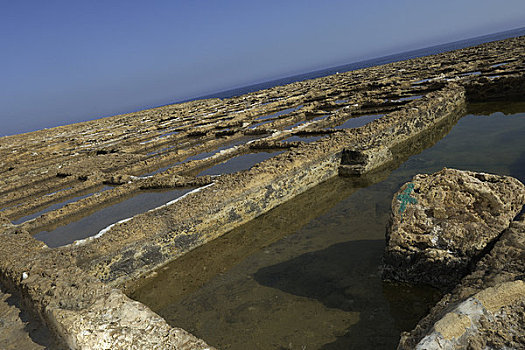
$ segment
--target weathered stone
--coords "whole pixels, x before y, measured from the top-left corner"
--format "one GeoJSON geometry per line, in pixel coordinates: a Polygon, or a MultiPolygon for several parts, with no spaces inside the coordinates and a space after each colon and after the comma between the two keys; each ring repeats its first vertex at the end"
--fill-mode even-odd
{"type": "Polygon", "coordinates": [[[443,289],[451,289],[468,271],[469,264],[475,263],[486,248],[506,229],[525,203],[525,186],[515,178],[446,168],[432,175],[416,175],[410,183],[403,186],[394,197],[392,204],[392,216],[387,232],[387,245],[384,256],[384,279],[427,284],[443,289]]]}
{"type": "Polygon", "coordinates": [[[22,309],[20,299],[13,295],[2,290],[2,286],[0,284],[0,349],[5,350],[27,350],[62,349],[59,344],[55,343],[53,337],[41,323],[34,317],[22,309]]]}
{"type": "Polygon", "coordinates": [[[181,329],[169,326],[167,322],[144,305],[130,299],[119,290],[111,288],[76,267],[74,257],[69,253],[49,250],[44,244],[35,240],[26,232],[21,232],[17,235],[5,234],[0,245],[0,280],[2,284],[19,293],[24,305],[30,306],[31,310],[40,317],[50,331],[71,349],[142,349],[213,350],[206,343],[181,329]]]}
{"type": "Polygon", "coordinates": [[[490,252],[478,262],[473,272],[462,279],[460,284],[442,298],[411,332],[403,333],[398,348],[403,350],[413,349],[417,346],[421,349],[437,349],[460,348],[485,349],[520,349],[525,348],[525,289],[523,280],[525,275],[525,215],[521,215],[518,219],[512,222],[509,228],[505,230],[490,252]],[[459,315],[468,317],[470,325],[465,329],[458,321],[459,315]],[[456,321],[446,323],[447,319],[456,321]],[[458,336],[450,337],[455,332],[458,336]]]}
{"type": "Polygon", "coordinates": [[[431,330],[414,348],[418,350],[472,349],[517,349],[525,347],[525,320],[524,316],[525,306],[525,283],[519,279],[518,281],[501,283],[495,287],[488,288],[460,303],[451,311],[447,313],[438,321],[434,325],[431,330]]]}
{"type": "Polygon", "coordinates": [[[393,161],[393,155],[389,148],[382,146],[373,148],[360,150],[345,149],[342,154],[341,163],[339,170],[339,175],[360,175],[371,171],[393,161]]]}
{"type": "Polygon", "coordinates": [[[68,345],[72,349],[152,349],[209,350],[213,349],[203,341],[180,329],[172,328],[160,317],[143,304],[130,300],[121,292],[115,289],[97,299],[94,303],[87,308],[79,310],[69,310],[64,308],[52,307],[47,310],[50,319],[54,320],[56,326],[68,345]]]}
{"type": "Polygon", "coordinates": [[[7,218],[1,213],[0,214],[0,226],[10,226],[12,225],[11,221],[7,218]]]}

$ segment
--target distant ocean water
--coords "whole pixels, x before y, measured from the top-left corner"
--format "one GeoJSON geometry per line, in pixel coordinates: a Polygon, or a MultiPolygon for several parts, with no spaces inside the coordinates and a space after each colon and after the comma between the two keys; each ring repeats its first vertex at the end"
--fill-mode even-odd
{"type": "Polygon", "coordinates": [[[219,92],[186,101],[209,98],[228,98],[278,86],[300,81],[332,75],[338,72],[341,73],[390,63],[420,57],[431,55],[478,45],[488,42],[501,40],[525,35],[525,27],[477,37],[434,46],[371,59],[311,72],[287,77],[279,79],[256,84],[219,92]]]}

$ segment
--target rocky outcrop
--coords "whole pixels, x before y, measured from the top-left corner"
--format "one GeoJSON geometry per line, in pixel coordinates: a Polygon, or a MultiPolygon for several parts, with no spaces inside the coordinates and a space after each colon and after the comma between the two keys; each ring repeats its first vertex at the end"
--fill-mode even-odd
{"type": "Polygon", "coordinates": [[[525,276],[525,215],[521,215],[518,219],[512,222],[509,228],[505,230],[491,251],[480,260],[472,273],[463,278],[460,284],[442,298],[426,317],[410,332],[402,334],[398,349],[499,349],[525,349],[525,284],[523,280],[525,276]]]}
{"type": "Polygon", "coordinates": [[[385,279],[416,283],[428,284],[444,290],[449,290],[461,280],[469,271],[469,267],[477,261],[508,226],[521,209],[525,201],[525,185],[512,177],[443,168],[445,169],[431,175],[416,175],[410,183],[404,185],[393,198],[391,222],[387,231],[387,245],[384,256],[384,268],[383,275],[385,279]]]}

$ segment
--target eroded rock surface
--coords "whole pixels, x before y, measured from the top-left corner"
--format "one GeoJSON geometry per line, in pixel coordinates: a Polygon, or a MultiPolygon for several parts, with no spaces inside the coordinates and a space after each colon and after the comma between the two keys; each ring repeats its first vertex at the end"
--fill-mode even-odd
{"type": "MultiPolygon", "coordinates": [[[[1,243],[0,248],[0,281],[8,288],[20,291],[20,297],[45,323],[48,330],[42,329],[50,336],[54,333],[58,339],[70,349],[141,349],[213,350],[205,342],[181,329],[168,325],[166,321],[143,304],[130,299],[117,289],[111,288],[79,269],[75,264],[74,257],[69,253],[49,250],[44,244],[35,240],[25,231],[16,232],[14,227],[9,230],[0,231],[1,243]]],[[[14,349],[40,349],[34,346],[17,324],[8,328],[14,335],[19,334],[26,337],[28,347],[20,345],[14,349]]],[[[0,322],[2,314],[2,296],[0,292],[0,322]]],[[[17,320],[12,314],[15,310],[8,310],[11,319],[17,320]]],[[[0,349],[11,347],[2,347],[2,338],[0,335],[0,349]]],[[[16,338],[9,337],[14,342],[16,338]]]]}
{"type": "Polygon", "coordinates": [[[394,197],[392,204],[392,216],[387,235],[387,246],[384,256],[384,279],[427,284],[446,290],[451,288],[459,282],[462,277],[468,273],[469,264],[475,263],[492,242],[506,229],[525,203],[525,185],[511,177],[444,168],[433,175],[416,175],[410,183],[404,185],[394,197]]]}
{"type": "Polygon", "coordinates": [[[443,349],[456,349],[460,348],[471,349],[521,349],[525,347],[524,329],[525,293],[525,283],[520,280],[502,283],[494,287],[490,287],[480,292],[460,303],[451,311],[446,314],[433,325],[431,332],[427,335],[414,348],[420,350],[443,349]]]}
{"type": "Polygon", "coordinates": [[[442,298],[425,318],[410,332],[402,334],[398,349],[525,349],[525,284],[523,280],[525,276],[525,214],[512,223],[509,228],[505,230],[491,251],[480,260],[472,273],[463,278],[460,284],[442,298]]]}

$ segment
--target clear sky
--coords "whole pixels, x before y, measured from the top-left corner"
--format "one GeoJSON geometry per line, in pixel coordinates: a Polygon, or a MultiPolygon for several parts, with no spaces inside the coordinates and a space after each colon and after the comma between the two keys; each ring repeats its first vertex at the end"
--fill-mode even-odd
{"type": "Polygon", "coordinates": [[[186,99],[228,89],[366,59],[502,31],[525,26],[525,0],[520,0],[392,0],[344,1],[271,0],[259,1],[217,0],[155,1],[69,0],[65,1],[45,0],[0,0],[0,136],[126,112],[186,99]]]}

